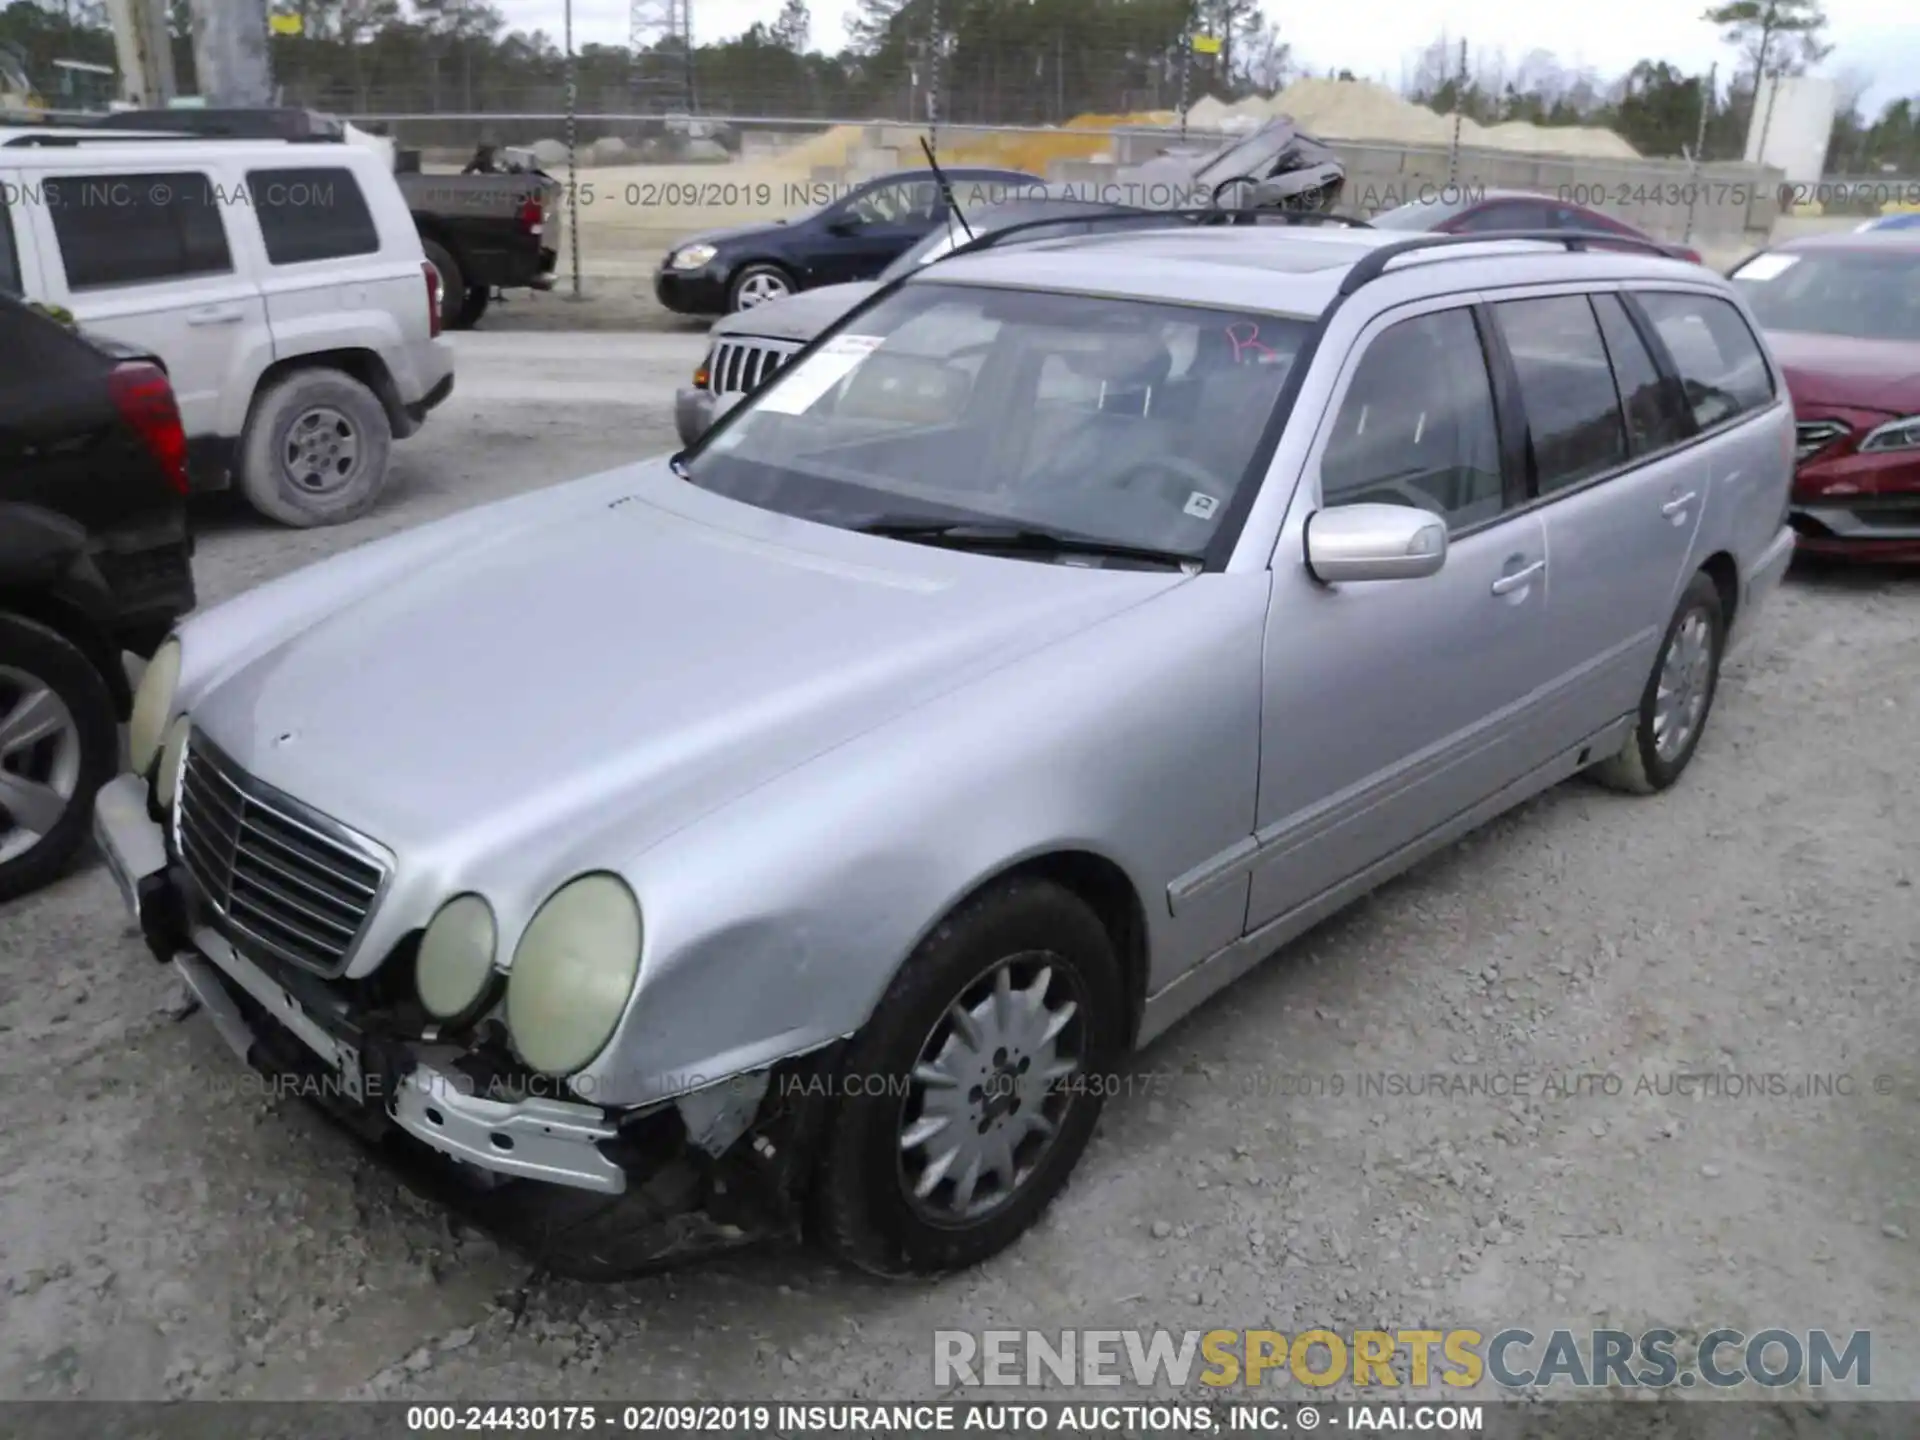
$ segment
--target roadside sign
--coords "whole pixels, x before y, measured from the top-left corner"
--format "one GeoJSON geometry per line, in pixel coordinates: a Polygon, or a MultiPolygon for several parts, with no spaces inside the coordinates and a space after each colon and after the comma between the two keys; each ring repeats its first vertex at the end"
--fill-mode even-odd
{"type": "Polygon", "coordinates": [[[273,34],[293,36],[302,34],[302,20],[298,14],[281,14],[277,13],[270,16],[270,27],[273,34]]]}
{"type": "Polygon", "coordinates": [[[1192,50],[1198,54],[1211,55],[1220,53],[1222,47],[1220,38],[1210,35],[1195,35],[1192,40],[1192,50]]]}

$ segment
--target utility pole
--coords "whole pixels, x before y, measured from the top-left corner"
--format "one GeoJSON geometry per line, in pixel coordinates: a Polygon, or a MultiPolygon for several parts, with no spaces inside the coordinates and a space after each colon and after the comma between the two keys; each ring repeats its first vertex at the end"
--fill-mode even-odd
{"type": "Polygon", "coordinates": [[[1193,11],[1189,7],[1187,23],[1182,32],[1179,75],[1178,116],[1178,141],[1183,146],[1187,138],[1190,72],[1194,38],[1193,23],[1193,11]]]}
{"type": "Polygon", "coordinates": [[[1691,165],[1687,204],[1687,216],[1682,242],[1690,245],[1694,225],[1698,184],[1710,114],[1717,92],[1717,61],[1711,68],[1703,88],[1693,149],[1690,159],[1691,165]]]}
{"type": "Polygon", "coordinates": [[[140,108],[168,106],[178,92],[164,0],[109,0],[108,9],[121,83],[121,98],[140,108]]]}
{"type": "Polygon", "coordinates": [[[188,0],[194,24],[193,50],[200,91],[209,108],[268,108],[276,102],[268,46],[268,23],[264,0],[188,0]]]}
{"type": "Polygon", "coordinates": [[[1453,191],[1457,186],[1459,159],[1466,93],[1468,58],[1468,41],[1463,37],[1460,43],[1459,64],[1457,76],[1452,135],[1450,147],[1448,188],[1453,191]]]}
{"type": "Polygon", "coordinates": [[[572,278],[572,299],[582,299],[582,280],[580,266],[577,169],[576,143],[577,139],[577,68],[573,37],[573,0],[566,0],[564,11],[564,32],[566,79],[566,124],[568,225],[572,278]]]}
{"type": "Polygon", "coordinates": [[[927,102],[929,147],[937,149],[937,132],[939,120],[939,88],[943,45],[942,40],[940,6],[939,0],[932,0],[930,9],[927,102]]]}

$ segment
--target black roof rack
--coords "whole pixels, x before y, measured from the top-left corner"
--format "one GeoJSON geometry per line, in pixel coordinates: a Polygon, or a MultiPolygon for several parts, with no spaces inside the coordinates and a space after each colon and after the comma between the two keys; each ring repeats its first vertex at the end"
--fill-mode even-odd
{"type": "MultiPolygon", "coordinates": [[[[1169,210],[1113,204],[1083,213],[1064,211],[1055,215],[1020,222],[982,234],[948,252],[947,259],[988,249],[1031,230],[1074,224],[1098,225],[1107,221],[1127,223],[1145,229],[1157,222],[1172,228],[1177,225],[1323,224],[1372,229],[1367,221],[1315,211],[1257,210],[1225,210],[1212,207],[1169,210]]],[[[1028,202],[1037,204],[1052,200],[1064,206],[1078,204],[1102,207],[1102,201],[1077,201],[1069,197],[1036,196],[1028,202]]]]}
{"type": "Polygon", "coordinates": [[[1390,261],[1412,252],[1506,241],[1558,242],[1569,251],[1585,251],[1592,246],[1636,248],[1670,259],[1681,259],[1675,248],[1650,239],[1602,231],[1518,230],[1415,235],[1374,249],[1359,260],[1342,279],[1338,293],[1345,298],[1383,275],[1390,261]]]}

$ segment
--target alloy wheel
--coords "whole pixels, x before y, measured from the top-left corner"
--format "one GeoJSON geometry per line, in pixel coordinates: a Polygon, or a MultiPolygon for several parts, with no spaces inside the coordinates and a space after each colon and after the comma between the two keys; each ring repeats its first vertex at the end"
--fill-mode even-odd
{"type": "Polygon", "coordinates": [[[14,667],[0,665],[0,862],[8,861],[35,847],[61,821],[73,799],[80,778],[82,745],[79,727],[67,703],[38,677],[14,667]]]}

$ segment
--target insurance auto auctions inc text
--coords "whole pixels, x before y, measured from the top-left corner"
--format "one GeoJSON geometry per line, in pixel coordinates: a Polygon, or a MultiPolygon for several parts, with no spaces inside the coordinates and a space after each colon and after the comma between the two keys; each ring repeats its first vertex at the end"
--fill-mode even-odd
{"type": "Polygon", "coordinates": [[[1335,1331],[1211,1330],[934,1331],[933,1382],[943,1391],[958,1387],[1119,1386],[1182,1388],[1193,1382],[1213,1388],[1297,1385],[1318,1391],[1346,1383],[1358,1388],[1438,1385],[1463,1392],[1487,1381],[1508,1392],[1551,1388],[1661,1390],[1847,1386],[1862,1391],[1871,1385],[1871,1332],[1711,1329],[1690,1350],[1675,1330],[1480,1330],[1459,1328],[1335,1331]]]}

